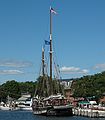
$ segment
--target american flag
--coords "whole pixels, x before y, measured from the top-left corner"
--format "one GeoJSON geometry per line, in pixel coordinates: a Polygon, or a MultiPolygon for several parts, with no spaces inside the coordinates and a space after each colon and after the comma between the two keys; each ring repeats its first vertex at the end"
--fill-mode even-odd
{"type": "Polygon", "coordinates": [[[51,12],[52,13],[57,14],[57,12],[52,8],[50,8],[51,12]]]}

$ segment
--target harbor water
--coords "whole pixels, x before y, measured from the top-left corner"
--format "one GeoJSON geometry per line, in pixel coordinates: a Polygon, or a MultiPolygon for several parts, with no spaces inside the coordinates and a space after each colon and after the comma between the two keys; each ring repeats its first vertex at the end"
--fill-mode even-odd
{"type": "Polygon", "coordinates": [[[0,120],[105,120],[105,118],[91,118],[78,116],[64,117],[49,117],[41,116],[33,115],[33,113],[32,112],[24,111],[0,111],[0,120]]]}

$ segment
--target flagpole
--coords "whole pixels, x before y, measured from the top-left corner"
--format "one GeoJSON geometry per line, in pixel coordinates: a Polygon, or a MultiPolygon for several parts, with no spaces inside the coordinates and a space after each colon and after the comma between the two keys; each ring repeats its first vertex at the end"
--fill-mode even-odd
{"type": "Polygon", "coordinates": [[[50,7],[50,79],[52,82],[52,19],[51,6],[50,7]]]}

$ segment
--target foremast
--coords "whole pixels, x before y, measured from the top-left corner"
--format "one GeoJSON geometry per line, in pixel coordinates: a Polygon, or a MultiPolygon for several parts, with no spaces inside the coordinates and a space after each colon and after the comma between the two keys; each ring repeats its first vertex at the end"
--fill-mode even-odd
{"type": "Polygon", "coordinates": [[[45,62],[44,55],[44,48],[42,46],[42,76],[46,75],[45,74],[44,70],[45,66],[45,62]]]}

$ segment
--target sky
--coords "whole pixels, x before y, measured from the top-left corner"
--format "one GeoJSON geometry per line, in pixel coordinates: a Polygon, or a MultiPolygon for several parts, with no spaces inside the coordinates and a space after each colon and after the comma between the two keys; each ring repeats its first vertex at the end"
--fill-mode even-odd
{"type": "Polygon", "coordinates": [[[38,78],[40,70],[41,60],[41,54],[42,46],[45,40],[49,40],[49,34],[50,26],[49,17],[50,5],[57,13],[56,15],[52,15],[52,40],[54,47],[53,46],[54,51],[53,51],[56,56],[57,64],[59,64],[60,72],[60,76],[64,79],[68,79],[80,77],[87,75],[91,75],[99,73],[105,70],[105,0],[1,0],[0,3],[0,84],[1,84],[9,80],[15,80],[19,82],[34,81],[38,78]]]}

